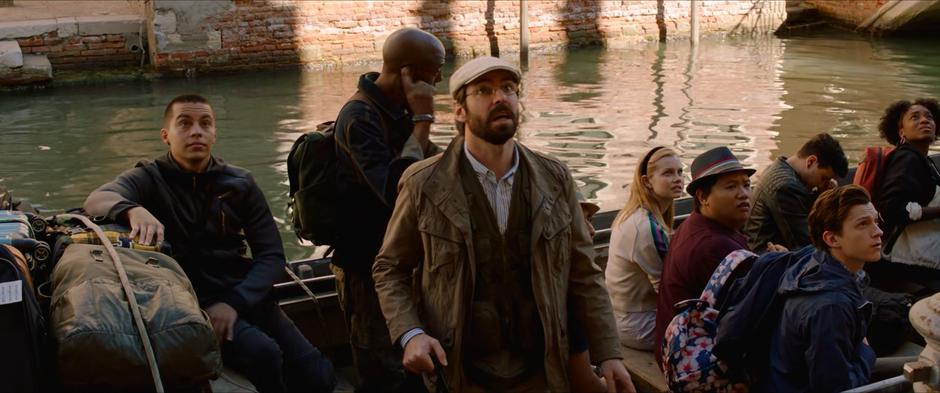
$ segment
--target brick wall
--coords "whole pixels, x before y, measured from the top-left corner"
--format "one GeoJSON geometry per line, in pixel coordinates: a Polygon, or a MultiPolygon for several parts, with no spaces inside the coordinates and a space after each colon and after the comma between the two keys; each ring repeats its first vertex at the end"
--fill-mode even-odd
{"type": "Polygon", "coordinates": [[[822,14],[836,20],[852,26],[857,26],[873,15],[888,0],[810,0],[806,2],[815,7],[822,14]]]}
{"type": "Polygon", "coordinates": [[[45,54],[55,70],[105,66],[138,65],[142,54],[133,52],[128,48],[135,43],[128,44],[126,35],[120,34],[74,35],[60,38],[55,30],[41,35],[17,39],[23,54],[45,54]]]}
{"type": "MultiPolygon", "coordinates": [[[[202,1],[154,0],[155,32],[154,64],[160,70],[181,70],[187,68],[206,70],[264,68],[282,65],[303,64],[314,66],[330,66],[378,60],[385,37],[396,29],[407,26],[418,27],[433,33],[444,42],[450,55],[473,56],[498,52],[517,52],[519,40],[519,1],[378,1],[226,0],[202,1]]],[[[687,37],[689,33],[689,0],[645,0],[599,1],[589,0],[543,1],[528,0],[530,47],[533,51],[568,46],[600,43],[612,47],[625,46],[635,42],[658,39],[662,33],[667,38],[687,37]]],[[[781,0],[701,0],[701,29],[703,33],[719,32],[741,34],[772,32],[785,19],[785,2],[781,0]]]]}

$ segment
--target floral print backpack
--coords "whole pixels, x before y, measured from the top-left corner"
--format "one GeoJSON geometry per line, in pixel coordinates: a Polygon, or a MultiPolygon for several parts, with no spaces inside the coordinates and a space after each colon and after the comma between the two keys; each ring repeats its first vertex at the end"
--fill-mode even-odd
{"type": "Polygon", "coordinates": [[[663,369],[667,382],[672,392],[744,392],[748,390],[745,384],[735,381],[726,363],[718,359],[712,352],[717,332],[719,310],[715,308],[717,295],[733,271],[743,262],[758,256],[748,250],[737,250],[725,257],[716,269],[699,298],[685,300],[676,304],[677,314],[666,328],[663,343],[663,369]]]}

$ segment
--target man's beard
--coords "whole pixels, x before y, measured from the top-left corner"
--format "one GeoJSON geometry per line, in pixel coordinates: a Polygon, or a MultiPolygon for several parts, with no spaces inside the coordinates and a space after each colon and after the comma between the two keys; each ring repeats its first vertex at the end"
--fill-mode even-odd
{"type": "Polygon", "coordinates": [[[518,126],[519,118],[518,114],[513,113],[510,107],[504,104],[499,104],[491,110],[486,118],[474,117],[470,114],[468,108],[464,108],[470,121],[468,125],[471,133],[475,136],[493,145],[503,145],[515,135],[518,126]],[[512,120],[511,124],[491,127],[490,122],[496,117],[508,113],[512,120]]]}

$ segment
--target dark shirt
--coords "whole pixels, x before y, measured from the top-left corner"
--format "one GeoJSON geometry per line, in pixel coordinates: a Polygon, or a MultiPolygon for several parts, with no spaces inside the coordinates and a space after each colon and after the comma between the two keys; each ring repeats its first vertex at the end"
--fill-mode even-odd
{"type": "Polygon", "coordinates": [[[673,237],[665,258],[656,313],[656,331],[654,344],[657,361],[661,365],[662,353],[661,345],[666,328],[675,315],[674,304],[687,299],[699,298],[713,272],[720,262],[732,251],[747,248],[747,240],[745,236],[706,217],[697,212],[693,212],[688,219],[679,226],[673,237]]]}
{"type": "Polygon", "coordinates": [[[796,172],[787,162],[787,157],[780,157],[766,169],[756,186],[753,199],[754,203],[750,216],[743,230],[748,239],[748,248],[758,253],[765,253],[768,241],[781,245],[791,250],[795,250],[811,243],[807,219],[816,197],[802,182],[796,172]]]}
{"type": "Polygon", "coordinates": [[[857,275],[847,270],[841,263],[825,251],[816,250],[788,267],[781,281],[777,294],[786,298],[778,326],[771,337],[770,357],[766,363],[769,367],[766,377],[754,386],[756,391],[793,392],[838,392],[867,384],[875,359],[874,350],[863,342],[872,314],[872,305],[861,295],[857,275]]]}
{"type": "Polygon", "coordinates": [[[374,83],[380,74],[374,72],[361,75],[357,87],[369,102],[351,100],[346,103],[338,115],[335,125],[337,165],[337,182],[338,208],[343,214],[337,229],[337,241],[334,262],[337,266],[360,272],[369,272],[373,261],[381,246],[385,231],[392,212],[397,194],[397,183],[407,166],[421,158],[401,155],[406,142],[411,135],[414,126],[406,108],[393,102],[374,83]]]}
{"type": "Polygon", "coordinates": [[[909,202],[916,202],[925,208],[933,198],[937,187],[940,183],[940,177],[929,158],[918,151],[909,144],[902,144],[889,154],[877,191],[874,204],[880,214],[883,221],[881,227],[883,231],[884,253],[890,253],[894,243],[910,221],[906,207],[909,202]]]}
{"type": "Polygon", "coordinates": [[[263,193],[247,170],[226,164],[220,159],[212,158],[205,173],[184,172],[168,154],[153,161],[143,161],[111,182],[103,185],[90,194],[83,207],[91,215],[106,216],[116,221],[124,220],[123,213],[133,207],[142,206],[165,226],[166,241],[171,245],[174,258],[178,261],[192,283],[201,305],[205,307],[222,301],[242,314],[266,298],[275,282],[284,276],[286,263],[281,238],[263,193]]]}

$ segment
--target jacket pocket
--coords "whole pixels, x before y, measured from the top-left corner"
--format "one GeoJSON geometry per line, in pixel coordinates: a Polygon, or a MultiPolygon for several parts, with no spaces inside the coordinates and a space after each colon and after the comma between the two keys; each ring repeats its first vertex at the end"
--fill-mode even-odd
{"type": "Polygon", "coordinates": [[[223,236],[230,235],[244,235],[241,221],[236,211],[231,205],[233,202],[233,196],[234,192],[229,191],[222,194],[217,197],[218,209],[217,217],[219,225],[220,234],[223,236]]]}
{"type": "Polygon", "coordinates": [[[571,222],[572,218],[571,212],[565,206],[560,203],[556,203],[552,208],[543,228],[542,235],[544,238],[550,240],[559,235],[565,233],[570,233],[571,222]]]}
{"type": "Polygon", "coordinates": [[[572,217],[571,212],[566,209],[558,209],[559,205],[556,204],[552,215],[546,219],[542,232],[543,249],[545,253],[545,257],[552,268],[552,275],[563,274],[563,277],[567,277],[571,252],[571,223],[572,217]]]}
{"type": "Polygon", "coordinates": [[[442,275],[447,279],[453,278],[455,264],[465,254],[462,236],[459,230],[443,220],[432,217],[423,216],[419,222],[419,227],[424,243],[426,261],[428,265],[427,270],[434,276],[442,275]]]}
{"type": "Polygon", "coordinates": [[[461,285],[459,271],[463,260],[467,258],[462,236],[458,229],[450,225],[444,218],[425,215],[419,220],[418,227],[422,238],[425,268],[417,273],[420,278],[421,306],[422,319],[444,345],[453,345],[453,334],[452,329],[456,328],[458,309],[466,310],[458,305],[457,296],[461,285]]]}

